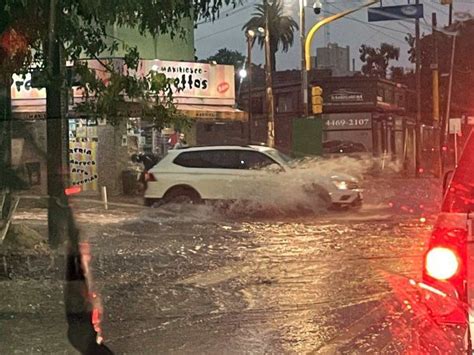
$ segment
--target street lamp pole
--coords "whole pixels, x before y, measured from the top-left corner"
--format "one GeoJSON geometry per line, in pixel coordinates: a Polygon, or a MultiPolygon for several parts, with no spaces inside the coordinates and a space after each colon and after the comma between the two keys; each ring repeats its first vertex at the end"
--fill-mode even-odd
{"type": "Polygon", "coordinates": [[[309,114],[308,110],[308,72],[306,68],[305,47],[305,0],[299,0],[299,18],[300,32],[301,54],[301,72],[302,76],[301,80],[302,84],[301,90],[303,110],[303,116],[307,118],[309,114]]]}
{"type": "MultiPolygon", "coordinates": [[[[316,32],[325,25],[348,15],[364,8],[380,2],[380,0],[372,0],[360,6],[339,13],[325,18],[318,22],[311,28],[306,36],[304,48],[304,54],[305,60],[306,72],[310,70],[311,68],[310,58],[312,41],[316,32]]],[[[310,110],[307,106],[305,110],[310,110]]]]}
{"type": "Polygon", "coordinates": [[[251,145],[252,141],[252,83],[252,66],[251,68],[252,63],[251,56],[253,37],[247,32],[247,74],[248,80],[247,84],[248,86],[248,141],[251,145]]]}
{"type": "Polygon", "coordinates": [[[274,101],[272,85],[272,56],[270,42],[269,19],[269,0],[264,0],[265,20],[265,62],[266,68],[265,72],[266,76],[266,100],[268,120],[267,121],[267,145],[270,147],[274,147],[275,143],[275,133],[274,126],[275,118],[274,101]]]}

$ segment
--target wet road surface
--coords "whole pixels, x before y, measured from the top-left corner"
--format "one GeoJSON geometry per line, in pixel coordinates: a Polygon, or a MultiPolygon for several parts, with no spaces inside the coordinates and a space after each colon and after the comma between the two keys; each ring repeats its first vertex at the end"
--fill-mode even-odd
{"type": "MultiPolygon", "coordinates": [[[[441,328],[432,322],[423,307],[417,303],[417,293],[408,280],[420,278],[423,251],[434,215],[414,199],[410,205],[389,202],[382,205],[369,205],[360,211],[345,211],[316,215],[256,218],[226,213],[209,206],[167,206],[157,209],[133,209],[119,208],[104,212],[97,207],[77,208],[77,217],[82,226],[82,237],[91,244],[93,273],[104,307],[103,327],[106,343],[117,353],[211,353],[215,354],[268,353],[458,353],[456,332],[441,328]],[[419,219],[423,213],[428,222],[419,219]]],[[[21,278],[10,282],[7,303],[13,304],[18,290],[26,300],[32,295],[23,291],[26,285],[36,285],[38,307],[45,322],[51,321],[51,313],[60,320],[60,282],[54,278],[40,283],[21,278]],[[49,298],[38,297],[47,291],[49,298]]],[[[26,342],[39,342],[43,334],[58,338],[54,348],[29,345],[23,349],[50,350],[71,353],[71,349],[62,350],[61,333],[42,329],[39,323],[26,325],[19,316],[1,322],[3,329],[27,327],[32,335],[26,342]]],[[[17,217],[24,222],[44,227],[43,211],[25,211],[17,217]]],[[[35,306],[26,313],[35,320],[35,306]]],[[[3,350],[13,350],[19,343],[8,346],[3,350]]],[[[3,314],[15,313],[4,306],[3,314]]]]}

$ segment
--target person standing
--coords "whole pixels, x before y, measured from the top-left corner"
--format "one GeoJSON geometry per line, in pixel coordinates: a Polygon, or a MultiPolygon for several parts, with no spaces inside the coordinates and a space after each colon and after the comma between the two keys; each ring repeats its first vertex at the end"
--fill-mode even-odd
{"type": "Polygon", "coordinates": [[[178,142],[174,145],[174,149],[180,149],[188,147],[188,145],[185,139],[185,137],[184,133],[180,133],[179,135],[178,142]]]}

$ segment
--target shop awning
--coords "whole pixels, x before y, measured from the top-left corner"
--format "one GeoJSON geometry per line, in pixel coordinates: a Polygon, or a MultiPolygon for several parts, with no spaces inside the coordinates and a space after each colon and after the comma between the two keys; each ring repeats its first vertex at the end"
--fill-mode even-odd
{"type": "Polygon", "coordinates": [[[248,121],[248,116],[247,112],[240,110],[230,106],[206,105],[178,104],[177,107],[180,112],[190,118],[202,121],[248,121]]]}
{"type": "Polygon", "coordinates": [[[46,119],[46,110],[44,105],[27,105],[23,106],[12,106],[12,117],[18,120],[31,120],[46,119]]]}
{"type": "MultiPolygon", "coordinates": [[[[216,105],[208,105],[178,104],[177,107],[180,112],[189,118],[201,121],[239,121],[246,122],[248,119],[248,113],[230,106],[216,105]]],[[[34,106],[19,106],[13,107],[12,114],[17,119],[24,119],[28,120],[39,119],[45,119],[46,117],[45,107],[40,105],[34,106]]],[[[129,114],[132,117],[140,117],[140,112],[139,108],[134,111],[131,107],[129,114]]],[[[73,111],[68,114],[73,114],[73,111]]]]}

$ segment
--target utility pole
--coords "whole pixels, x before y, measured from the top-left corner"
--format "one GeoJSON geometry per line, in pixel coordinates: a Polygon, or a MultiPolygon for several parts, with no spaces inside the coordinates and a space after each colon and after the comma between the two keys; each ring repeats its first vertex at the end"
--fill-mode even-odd
{"type": "Polygon", "coordinates": [[[48,227],[49,243],[51,247],[56,248],[59,244],[61,239],[62,219],[63,210],[61,204],[64,196],[63,173],[64,167],[62,158],[65,150],[63,136],[63,121],[64,117],[63,106],[63,93],[64,81],[63,74],[61,69],[62,65],[61,48],[57,36],[57,14],[58,0],[50,0],[47,67],[48,73],[48,84],[46,88],[47,94],[46,104],[47,122],[47,165],[48,177],[47,181],[48,197],[48,227]]]}
{"type": "Polygon", "coordinates": [[[248,62],[247,66],[248,82],[247,80],[248,90],[248,143],[251,144],[252,142],[252,83],[253,85],[252,78],[252,61],[251,56],[253,39],[248,32],[247,35],[247,62],[248,62]]]}
{"type": "Polygon", "coordinates": [[[3,168],[11,168],[11,130],[12,126],[11,117],[11,77],[10,73],[1,73],[0,80],[0,161],[3,168]]]}
{"type": "Polygon", "coordinates": [[[447,137],[449,136],[449,123],[451,110],[452,90],[453,81],[454,65],[456,45],[456,35],[452,35],[452,43],[450,63],[450,69],[448,86],[447,103],[446,111],[445,115],[444,134],[444,143],[446,144],[448,141],[447,137]]]}
{"type": "Polygon", "coordinates": [[[452,25],[453,11],[453,6],[452,1],[449,5],[449,18],[448,22],[449,20],[448,25],[450,26],[452,25]]]}
{"type": "Polygon", "coordinates": [[[439,105],[439,63],[438,40],[438,31],[436,30],[437,24],[437,15],[433,11],[432,16],[432,32],[434,52],[432,67],[432,108],[433,122],[435,129],[440,130],[438,135],[439,139],[437,146],[435,166],[435,176],[440,177],[441,175],[441,141],[442,143],[440,126],[439,105]]]}
{"type": "MultiPolygon", "coordinates": [[[[420,27],[419,18],[417,18],[415,24],[415,35],[416,57],[416,67],[415,71],[416,79],[416,97],[417,109],[416,114],[415,137],[415,158],[416,176],[419,176],[421,173],[421,150],[422,146],[421,137],[421,69],[421,59],[420,36],[420,27]]],[[[419,0],[416,0],[415,3],[418,7],[419,3],[419,0]]]]}
{"type": "Polygon", "coordinates": [[[272,83],[272,72],[274,68],[272,68],[272,56],[270,42],[269,15],[269,0],[264,0],[265,18],[265,42],[266,80],[266,100],[268,120],[267,123],[267,145],[270,147],[274,147],[275,143],[275,133],[274,128],[275,116],[274,101],[272,83]]]}
{"type": "Polygon", "coordinates": [[[300,34],[301,56],[301,72],[302,76],[301,81],[302,83],[301,90],[303,110],[302,111],[304,117],[308,117],[309,113],[308,96],[308,72],[306,67],[305,48],[305,35],[306,31],[305,26],[305,0],[299,0],[299,16],[300,34]]]}

